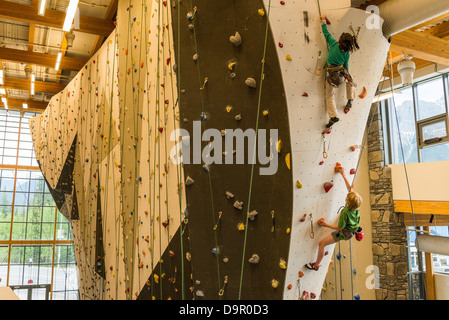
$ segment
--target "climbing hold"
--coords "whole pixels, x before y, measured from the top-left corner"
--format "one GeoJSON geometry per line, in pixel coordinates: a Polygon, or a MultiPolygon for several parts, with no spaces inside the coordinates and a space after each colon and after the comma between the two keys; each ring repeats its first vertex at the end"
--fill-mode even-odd
{"type": "Polygon", "coordinates": [[[264,16],[265,14],[264,10],[263,9],[259,9],[258,12],[258,13],[260,16],[264,16]]]}
{"type": "Polygon", "coordinates": [[[303,293],[301,297],[301,300],[309,300],[309,293],[307,291],[303,291],[303,293]]]}
{"type": "Polygon", "coordinates": [[[359,148],[359,146],[358,145],[354,145],[350,147],[351,151],[353,151],[353,152],[359,148]]]}
{"type": "Polygon", "coordinates": [[[278,45],[280,48],[283,48],[283,43],[279,42],[278,45]]]}
{"type": "Polygon", "coordinates": [[[311,299],[315,299],[316,297],[317,296],[313,293],[310,293],[310,295],[311,299]]]}
{"type": "Polygon", "coordinates": [[[228,263],[229,262],[229,258],[228,257],[224,257],[222,261],[225,263],[228,263]]]}
{"type": "Polygon", "coordinates": [[[304,92],[302,95],[302,97],[308,97],[308,93],[304,92]]]}
{"type": "Polygon", "coordinates": [[[277,152],[280,153],[281,152],[281,148],[282,144],[281,140],[278,140],[276,147],[277,152]]]}
{"type": "Polygon", "coordinates": [[[226,105],[226,110],[229,114],[231,112],[232,108],[233,107],[229,105],[227,107],[226,105]]]}
{"type": "Polygon", "coordinates": [[[324,183],[324,189],[326,193],[330,192],[328,191],[335,185],[331,182],[328,182],[324,183]]]}
{"type": "Polygon", "coordinates": [[[202,112],[200,116],[201,120],[207,120],[207,116],[205,112],[202,112]]]}
{"type": "Polygon", "coordinates": [[[357,294],[355,295],[354,296],[355,301],[356,300],[360,300],[360,296],[361,295],[357,294]]]}
{"type": "Polygon", "coordinates": [[[204,164],[203,166],[203,170],[206,172],[209,172],[209,165],[208,164],[204,164]]]}
{"type": "Polygon", "coordinates": [[[169,226],[169,221],[168,220],[164,220],[166,221],[162,222],[162,225],[165,227],[163,228],[167,228],[168,224],[169,226]]]}
{"type": "Polygon", "coordinates": [[[240,121],[242,118],[241,114],[239,114],[235,116],[235,120],[238,121],[240,121]]]}
{"type": "Polygon", "coordinates": [[[339,252],[336,256],[339,261],[341,258],[341,253],[339,252]]]}
{"type": "Polygon", "coordinates": [[[250,77],[246,79],[245,82],[245,83],[248,87],[255,88],[257,87],[257,84],[254,78],[250,78],[250,77]]]}
{"type": "Polygon", "coordinates": [[[359,95],[359,98],[363,99],[365,98],[367,94],[367,90],[366,87],[363,87],[362,93],[359,95]]]}
{"type": "Polygon", "coordinates": [[[287,55],[286,58],[287,61],[292,61],[292,59],[290,55],[287,55]]]}
{"type": "Polygon", "coordinates": [[[235,72],[231,72],[233,73],[230,73],[230,78],[233,79],[236,77],[236,73],[235,72]]]}
{"type": "Polygon", "coordinates": [[[255,220],[256,215],[258,215],[258,212],[255,210],[252,211],[248,213],[248,218],[253,221],[255,220]]]}
{"type": "Polygon", "coordinates": [[[226,195],[227,199],[233,199],[234,198],[234,194],[230,193],[232,192],[226,191],[226,195]]]}
{"type": "Polygon", "coordinates": [[[230,36],[230,42],[235,46],[240,46],[242,44],[242,40],[241,35],[237,32],[234,34],[236,35],[230,36]]]}
{"type": "Polygon", "coordinates": [[[186,180],[185,184],[188,185],[190,185],[194,183],[194,180],[188,176],[186,179],[186,180]]]}
{"type": "Polygon", "coordinates": [[[286,266],[286,261],[282,258],[281,258],[279,263],[279,267],[282,269],[286,269],[287,265],[286,266]]]}
{"type": "Polygon", "coordinates": [[[304,222],[307,216],[307,214],[304,214],[302,218],[299,219],[300,222],[304,222]]]}
{"type": "Polygon", "coordinates": [[[304,273],[301,271],[298,272],[298,277],[301,278],[304,276],[304,273]]]}
{"type": "Polygon", "coordinates": [[[263,113],[264,116],[268,116],[269,112],[268,110],[264,110],[263,113]]]}
{"type": "Polygon", "coordinates": [[[287,228],[286,231],[287,234],[290,234],[291,229],[289,228],[287,228]]]}
{"type": "Polygon", "coordinates": [[[250,262],[248,263],[257,264],[260,262],[260,258],[257,254],[253,254],[248,261],[250,262]]]}
{"type": "Polygon", "coordinates": [[[292,288],[292,284],[289,284],[287,287],[288,290],[291,290],[292,288]]]}
{"type": "Polygon", "coordinates": [[[285,1],[280,1],[281,6],[282,5],[285,5],[285,1]]]}
{"type": "Polygon", "coordinates": [[[196,52],[193,56],[193,60],[196,61],[198,60],[199,56],[196,52]]]}
{"type": "Polygon", "coordinates": [[[190,31],[193,31],[194,29],[194,25],[193,24],[189,24],[188,27],[190,31]]]}
{"type": "Polygon", "coordinates": [[[212,253],[218,255],[220,252],[221,251],[217,248],[213,248],[212,251],[212,253]]]}
{"type": "Polygon", "coordinates": [[[290,153],[288,153],[285,157],[285,161],[288,169],[290,170],[290,153]]]}
{"type": "Polygon", "coordinates": [[[356,173],[356,170],[353,168],[350,169],[350,174],[352,175],[356,173]]]}
{"type": "Polygon", "coordinates": [[[243,222],[240,222],[238,225],[238,230],[240,231],[244,231],[245,230],[245,226],[243,222]]]}
{"type": "Polygon", "coordinates": [[[320,161],[319,164],[319,165],[323,165],[324,163],[324,161],[320,161]]]}
{"type": "Polygon", "coordinates": [[[201,290],[197,290],[196,292],[196,296],[199,297],[204,297],[204,292],[201,290]]]}
{"type": "Polygon", "coordinates": [[[236,209],[242,210],[243,205],[243,201],[240,201],[236,200],[233,205],[236,209]]]}
{"type": "Polygon", "coordinates": [[[236,62],[232,62],[228,64],[228,69],[231,71],[233,71],[234,67],[236,64],[236,62]]]}
{"type": "Polygon", "coordinates": [[[273,288],[277,288],[279,284],[279,281],[275,279],[272,279],[271,284],[273,288]]]}
{"type": "Polygon", "coordinates": [[[335,167],[334,168],[334,172],[337,173],[338,173],[340,168],[341,168],[341,163],[337,162],[335,167]]]}

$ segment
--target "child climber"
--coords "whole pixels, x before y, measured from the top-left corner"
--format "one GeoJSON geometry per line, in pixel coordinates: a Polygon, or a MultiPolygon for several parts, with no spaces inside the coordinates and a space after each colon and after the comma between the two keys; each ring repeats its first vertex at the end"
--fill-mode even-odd
{"type": "Polygon", "coordinates": [[[359,227],[360,219],[360,214],[358,208],[360,207],[362,200],[361,196],[356,192],[354,192],[345,174],[344,168],[340,167],[339,171],[345,182],[348,192],[347,196],[345,200],[346,204],[342,210],[338,221],[338,225],[331,225],[327,223],[323,217],[318,221],[318,225],[330,228],[336,230],[319,242],[319,246],[318,255],[316,261],[305,265],[308,269],[317,271],[319,269],[320,263],[324,255],[324,251],[325,247],[341,240],[349,240],[358,232],[362,231],[361,227],[359,227]]]}
{"type": "Polygon", "coordinates": [[[351,53],[359,49],[356,36],[346,33],[341,34],[338,43],[328,31],[326,21],[326,16],[322,14],[321,18],[322,30],[329,47],[329,53],[327,58],[326,73],[326,106],[330,120],[326,127],[329,128],[335,123],[339,121],[335,97],[336,90],[346,79],[346,93],[348,101],[345,109],[345,113],[349,112],[350,109],[355,98],[354,84],[348,70],[349,70],[349,65],[350,53],[351,53]]]}

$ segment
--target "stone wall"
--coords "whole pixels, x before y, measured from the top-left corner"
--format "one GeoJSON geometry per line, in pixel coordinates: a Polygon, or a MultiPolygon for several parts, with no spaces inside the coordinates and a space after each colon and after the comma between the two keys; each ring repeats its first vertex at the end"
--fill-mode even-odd
{"type": "MultiPolygon", "coordinates": [[[[392,197],[391,169],[385,166],[384,134],[382,123],[382,116],[380,112],[380,106],[378,105],[373,107],[374,118],[369,131],[367,143],[368,153],[370,197],[372,228],[372,238],[373,262],[379,269],[379,289],[376,289],[376,300],[406,300],[408,296],[406,239],[405,228],[402,214],[398,214],[394,212],[394,205],[392,197]]],[[[371,120],[372,113],[368,119],[371,120]]]]}

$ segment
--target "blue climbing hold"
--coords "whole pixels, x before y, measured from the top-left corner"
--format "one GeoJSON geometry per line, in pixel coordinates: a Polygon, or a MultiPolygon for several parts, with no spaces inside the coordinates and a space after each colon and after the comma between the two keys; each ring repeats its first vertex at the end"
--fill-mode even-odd
{"type": "Polygon", "coordinates": [[[360,296],[361,295],[358,294],[354,295],[354,299],[358,301],[359,299],[360,301],[360,296]]]}
{"type": "Polygon", "coordinates": [[[339,252],[336,256],[339,261],[341,259],[341,255],[339,252]]]}

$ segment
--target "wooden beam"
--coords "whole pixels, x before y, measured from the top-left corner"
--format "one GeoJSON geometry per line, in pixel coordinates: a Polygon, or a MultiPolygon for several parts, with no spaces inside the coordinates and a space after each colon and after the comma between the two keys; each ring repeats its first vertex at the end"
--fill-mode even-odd
{"type": "MultiPolygon", "coordinates": [[[[35,92],[41,92],[53,94],[59,93],[61,91],[66,87],[66,85],[57,83],[40,81],[35,81],[35,92]]],[[[30,89],[30,80],[26,79],[6,77],[4,78],[5,82],[5,89],[13,89],[29,91],[30,89]]]]}
{"type": "Polygon", "coordinates": [[[442,38],[445,38],[449,36],[449,21],[446,21],[434,27],[428,29],[422,32],[436,37],[442,38]]]}
{"type": "MultiPolygon", "coordinates": [[[[28,64],[45,66],[46,67],[54,68],[55,66],[57,56],[48,54],[7,48],[0,48],[0,60],[23,63],[28,64]]],[[[86,59],[75,58],[71,57],[64,57],[61,59],[60,68],[62,69],[66,69],[78,71],[87,63],[86,59]]]]}
{"type": "Polygon", "coordinates": [[[449,215],[441,215],[421,214],[417,214],[405,213],[403,214],[404,220],[403,218],[405,226],[410,227],[419,226],[448,226],[449,224],[449,215]]]}
{"type": "Polygon", "coordinates": [[[45,110],[48,104],[48,102],[29,99],[23,99],[7,97],[8,105],[8,109],[17,110],[27,110],[27,109],[23,109],[23,103],[25,103],[28,105],[28,109],[33,109],[41,110],[41,111],[45,110]]]}
{"type": "MultiPolygon", "coordinates": [[[[412,201],[413,207],[413,214],[424,214],[445,215],[449,215],[449,201],[412,201]]],[[[394,200],[395,212],[411,213],[411,206],[409,200],[394,200]]]]}
{"type": "Polygon", "coordinates": [[[422,23],[411,28],[410,30],[413,31],[420,29],[429,25],[431,25],[444,19],[449,18],[449,12],[444,14],[429,20],[422,23]]]}
{"type": "Polygon", "coordinates": [[[410,54],[417,58],[449,66],[449,42],[434,36],[421,32],[407,30],[393,36],[390,48],[392,51],[401,52],[405,52],[406,54],[410,54]]]}
{"type": "MultiPolygon", "coordinates": [[[[38,9],[36,5],[27,5],[5,0],[0,0],[0,18],[6,19],[44,26],[62,29],[65,18],[65,12],[55,10],[47,9],[44,17],[37,14],[38,9]]],[[[75,31],[98,35],[107,36],[114,30],[115,26],[113,21],[82,15],[80,15],[80,28],[75,31]]]]}

